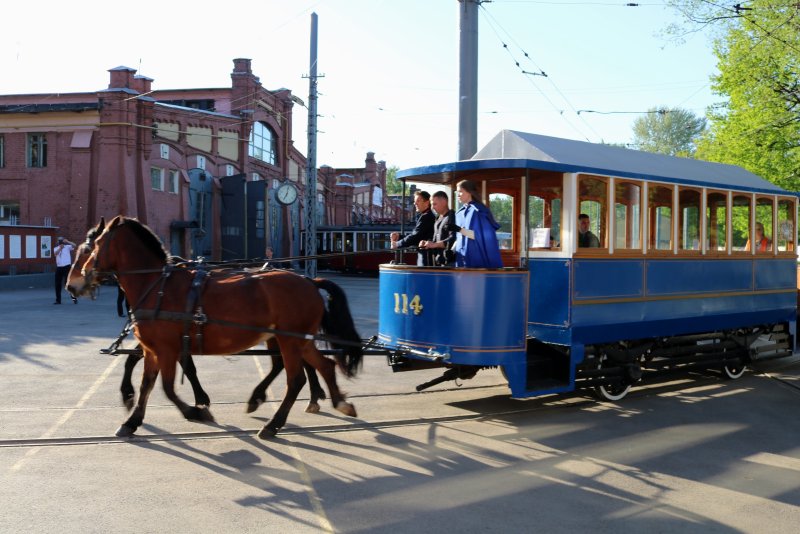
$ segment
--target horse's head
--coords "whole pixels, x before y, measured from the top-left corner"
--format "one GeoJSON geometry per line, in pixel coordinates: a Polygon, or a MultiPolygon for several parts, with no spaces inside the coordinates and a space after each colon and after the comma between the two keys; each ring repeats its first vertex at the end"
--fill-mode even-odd
{"type": "Polygon", "coordinates": [[[98,285],[96,281],[96,277],[87,277],[85,266],[92,256],[97,238],[102,234],[106,225],[103,217],[97,225],[87,232],[85,241],[78,246],[76,250],[75,259],[68,274],[66,287],[69,293],[74,297],[89,295],[93,301],[96,297],[96,289],[98,285]]]}
{"type": "Polygon", "coordinates": [[[73,294],[81,295],[89,293],[96,289],[100,283],[115,275],[119,276],[135,273],[160,273],[167,261],[167,254],[159,238],[147,227],[135,219],[117,216],[106,225],[102,218],[98,226],[87,233],[87,240],[81,250],[68,279],[68,290],[73,294]]]}

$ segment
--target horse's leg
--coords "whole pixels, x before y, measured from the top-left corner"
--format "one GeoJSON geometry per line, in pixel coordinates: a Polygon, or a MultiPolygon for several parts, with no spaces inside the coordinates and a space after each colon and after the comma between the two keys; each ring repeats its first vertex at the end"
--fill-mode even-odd
{"type": "Polygon", "coordinates": [[[315,369],[311,365],[304,361],[303,366],[306,376],[307,376],[310,389],[310,399],[305,411],[309,413],[318,413],[320,410],[319,400],[325,400],[327,397],[319,382],[315,369]]]}
{"type": "Polygon", "coordinates": [[[175,362],[179,359],[179,355],[175,354],[173,359],[165,357],[163,353],[160,353],[161,362],[162,384],[165,394],[176,406],[187,420],[206,422],[211,422],[215,421],[207,406],[191,406],[184,402],[176,393],[174,389],[174,382],[176,371],[175,362]]]}
{"type": "Polygon", "coordinates": [[[120,388],[123,404],[129,411],[133,408],[135,396],[135,390],[132,383],[132,376],[133,370],[137,363],[143,358],[143,354],[135,354],[131,353],[126,360],[124,366],[124,372],[120,388]]]}
{"type": "MultiPolygon", "coordinates": [[[[270,371],[267,375],[254,389],[247,403],[246,413],[252,413],[262,404],[266,401],[266,391],[269,386],[277,376],[284,368],[283,360],[281,354],[271,354],[272,366],[270,371]]],[[[271,350],[277,350],[278,346],[274,337],[267,341],[267,348],[271,350]]]]}
{"type": "Polygon", "coordinates": [[[158,366],[158,362],[154,353],[150,353],[145,350],[144,355],[145,363],[138,401],[133,411],[129,417],[118,429],[115,434],[119,437],[131,437],[143,422],[147,401],[157,378],[159,370],[158,366]]]}
{"type": "Polygon", "coordinates": [[[322,377],[328,388],[333,406],[342,413],[349,416],[355,417],[357,414],[354,406],[346,401],[344,393],[340,391],[336,382],[336,375],[335,373],[336,363],[328,358],[323,356],[312,343],[309,343],[303,353],[304,360],[314,368],[322,377]]]}
{"type": "Polygon", "coordinates": [[[201,408],[210,406],[210,399],[209,397],[202,387],[197,376],[197,371],[191,355],[189,355],[185,362],[181,358],[180,363],[186,377],[189,381],[193,390],[195,401],[195,406],[201,408]]]}
{"type": "Polygon", "coordinates": [[[279,430],[283,427],[286,421],[290,410],[306,381],[299,356],[301,352],[301,344],[294,340],[286,340],[280,343],[280,347],[287,378],[287,389],[282,402],[275,414],[269,423],[258,433],[258,437],[262,439],[267,439],[275,436],[279,430]]]}

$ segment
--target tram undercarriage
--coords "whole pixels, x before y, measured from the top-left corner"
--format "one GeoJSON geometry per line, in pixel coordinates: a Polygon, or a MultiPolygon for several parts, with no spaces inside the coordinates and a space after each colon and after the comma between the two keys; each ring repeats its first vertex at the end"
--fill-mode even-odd
{"type": "MultiPolygon", "coordinates": [[[[547,344],[532,338],[528,339],[526,365],[526,389],[533,397],[537,392],[546,393],[554,390],[593,389],[601,400],[617,401],[623,398],[633,385],[647,379],[694,369],[718,369],[726,379],[740,378],[750,363],[792,355],[794,343],[786,323],[687,335],[623,341],[585,346],[583,360],[573,365],[569,347],[547,344]]],[[[474,377],[479,370],[495,367],[464,365],[413,359],[399,354],[390,356],[389,361],[394,371],[406,371],[427,368],[446,368],[444,374],[415,388],[419,391],[450,380],[466,380],[474,377]]]]}

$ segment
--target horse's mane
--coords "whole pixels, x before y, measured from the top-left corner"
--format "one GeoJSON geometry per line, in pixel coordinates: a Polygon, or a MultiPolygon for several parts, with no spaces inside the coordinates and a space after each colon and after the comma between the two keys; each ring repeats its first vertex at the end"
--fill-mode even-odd
{"type": "Polygon", "coordinates": [[[144,245],[152,252],[158,256],[160,260],[167,262],[168,255],[161,241],[155,233],[148,227],[137,220],[132,218],[120,217],[119,225],[126,224],[133,231],[136,236],[140,238],[144,245]]]}

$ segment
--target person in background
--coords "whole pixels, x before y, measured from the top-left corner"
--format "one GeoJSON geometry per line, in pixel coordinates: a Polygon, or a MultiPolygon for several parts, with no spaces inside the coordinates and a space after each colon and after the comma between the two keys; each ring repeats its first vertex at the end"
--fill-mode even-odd
{"type": "MultiPolygon", "coordinates": [[[[759,222],[755,222],[755,229],[756,239],[755,237],[756,249],[755,247],[756,252],[766,252],[771,250],[772,241],[765,235],[763,223],[759,222]]],[[[748,240],[745,247],[745,250],[749,251],[751,246],[750,240],[748,240]]]]}
{"type": "Polygon", "coordinates": [[[122,317],[126,316],[128,307],[127,306],[126,296],[124,291],[118,283],[117,284],[118,290],[116,303],[118,316],[122,317]]]}
{"type": "Polygon", "coordinates": [[[591,221],[589,215],[583,213],[579,215],[579,223],[578,246],[580,248],[600,248],[600,242],[597,236],[590,231],[591,221]]]}
{"type": "Polygon", "coordinates": [[[449,206],[449,200],[446,192],[442,191],[437,191],[432,196],[432,204],[433,210],[439,215],[434,224],[434,231],[432,240],[428,241],[421,241],[418,247],[430,251],[431,255],[431,264],[437,266],[453,266],[455,263],[455,255],[451,249],[456,238],[456,234],[453,230],[455,223],[455,213],[449,206]]]}
{"type": "Polygon", "coordinates": [[[502,263],[496,231],[500,228],[500,224],[496,222],[489,208],[480,201],[475,183],[469,180],[463,180],[457,184],[457,193],[461,206],[456,213],[456,225],[454,229],[458,232],[455,243],[456,261],[456,267],[491,268],[502,268],[502,263]]]}
{"type": "MultiPolygon", "coordinates": [[[[55,279],[55,302],[52,304],[61,305],[61,293],[66,283],[68,275],[72,262],[72,252],[76,248],[75,244],[63,237],[58,237],[56,246],[54,249],[54,257],[56,262],[55,279]]],[[[74,304],[77,304],[77,298],[71,297],[74,304]]]]}
{"type": "MultiPolygon", "coordinates": [[[[417,190],[414,194],[414,204],[419,215],[414,230],[408,235],[401,239],[399,232],[393,232],[390,236],[392,249],[414,246],[418,246],[423,241],[427,241],[432,240],[435,217],[431,210],[431,196],[427,191],[417,190]]],[[[431,265],[429,258],[429,254],[424,250],[419,250],[417,257],[417,266],[424,266],[431,265]]]]}

